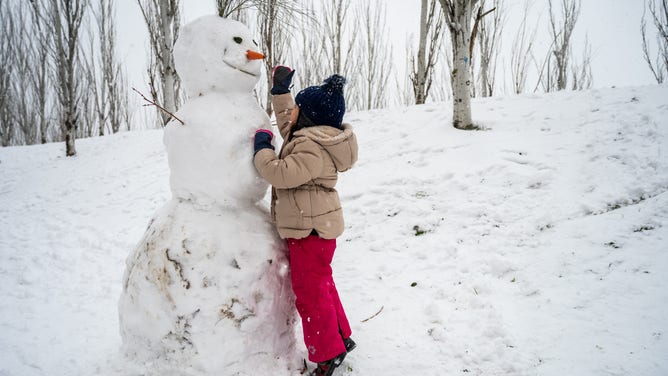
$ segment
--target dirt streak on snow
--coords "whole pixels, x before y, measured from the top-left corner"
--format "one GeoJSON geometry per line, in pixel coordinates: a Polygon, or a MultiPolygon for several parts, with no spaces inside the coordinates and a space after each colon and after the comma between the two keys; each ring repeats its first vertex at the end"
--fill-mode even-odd
{"type": "MultiPolygon", "coordinates": [[[[335,277],[359,346],[346,360],[339,375],[564,375],[668,375],[668,288],[668,193],[668,89],[666,85],[474,100],[474,119],[487,130],[467,133],[447,126],[451,110],[446,103],[348,114],[360,141],[360,162],[350,172],[342,173],[339,186],[347,225],[333,264],[335,277]]],[[[125,258],[141,235],[152,213],[168,199],[168,171],[160,130],[78,141],[79,156],[65,159],[61,144],[0,149],[0,318],[0,375],[133,375],[116,354],[120,345],[116,307],[125,258]]]]}

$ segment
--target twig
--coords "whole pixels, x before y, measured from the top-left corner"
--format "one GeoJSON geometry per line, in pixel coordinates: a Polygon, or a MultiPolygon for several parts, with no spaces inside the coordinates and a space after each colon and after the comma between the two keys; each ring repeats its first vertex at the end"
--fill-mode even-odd
{"type": "Polygon", "coordinates": [[[149,103],[150,104],[145,104],[144,106],[152,105],[163,111],[179,122],[183,125],[185,125],[185,123],[171,112],[156,103],[156,102],[149,99],[143,94],[139,91],[136,88],[132,87],[132,90],[138,93],[145,101],[149,103]]]}
{"type": "Polygon", "coordinates": [[[361,321],[363,323],[368,321],[374,318],[380,314],[383,311],[384,307],[385,306],[381,306],[380,310],[370,317],[366,319],[361,321]]]}

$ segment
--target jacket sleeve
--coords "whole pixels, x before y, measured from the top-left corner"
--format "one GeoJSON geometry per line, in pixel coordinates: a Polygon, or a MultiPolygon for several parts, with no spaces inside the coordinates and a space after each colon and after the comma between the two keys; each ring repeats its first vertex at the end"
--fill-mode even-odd
{"type": "Polygon", "coordinates": [[[323,163],[320,148],[314,141],[306,140],[296,144],[292,152],[283,159],[279,159],[276,154],[272,149],[263,149],[257,152],[254,158],[254,164],[259,174],[273,186],[280,189],[294,188],[304,184],[318,177],[322,173],[323,163]]]}
{"type": "Polygon", "coordinates": [[[289,134],[290,128],[290,124],[289,122],[292,110],[295,106],[295,103],[291,93],[275,95],[272,98],[272,102],[273,106],[276,116],[277,124],[280,133],[283,139],[286,140],[289,134]]]}

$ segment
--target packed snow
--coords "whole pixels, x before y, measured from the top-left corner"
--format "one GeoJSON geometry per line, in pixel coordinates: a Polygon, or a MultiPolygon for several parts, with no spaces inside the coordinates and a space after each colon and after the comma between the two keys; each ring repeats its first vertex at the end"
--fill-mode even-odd
{"type": "MultiPolygon", "coordinates": [[[[347,229],[340,239],[332,269],[358,345],[335,374],[342,375],[657,375],[668,375],[668,144],[668,87],[664,85],[473,100],[474,119],[483,131],[460,131],[450,127],[451,105],[443,103],[347,114],[345,121],[352,123],[360,143],[360,160],[353,169],[340,176],[339,185],[347,229]]],[[[78,156],[66,159],[63,144],[0,148],[0,296],[0,375],[138,375],[144,372],[121,356],[118,311],[126,258],[139,242],[151,217],[171,200],[168,163],[161,129],[77,141],[78,156]]],[[[223,341],[212,351],[223,356],[237,352],[223,341]]],[[[255,363],[245,363],[240,374],[255,374],[255,363]]],[[[305,359],[305,350],[299,341],[297,353],[305,359]]],[[[280,368],[275,374],[291,374],[280,368]]]]}

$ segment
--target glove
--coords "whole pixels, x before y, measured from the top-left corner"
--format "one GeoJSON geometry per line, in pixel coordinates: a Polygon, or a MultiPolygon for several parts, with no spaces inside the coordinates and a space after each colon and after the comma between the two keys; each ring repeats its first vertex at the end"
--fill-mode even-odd
{"type": "Polygon", "coordinates": [[[295,70],[288,67],[279,65],[274,68],[273,75],[273,86],[271,90],[271,94],[274,95],[285,94],[290,92],[292,78],[294,74],[295,70]]]}
{"type": "Polygon", "coordinates": [[[274,150],[274,146],[271,143],[274,135],[270,130],[264,129],[260,129],[255,132],[254,141],[254,155],[260,150],[269,148],[274,150]]]}

